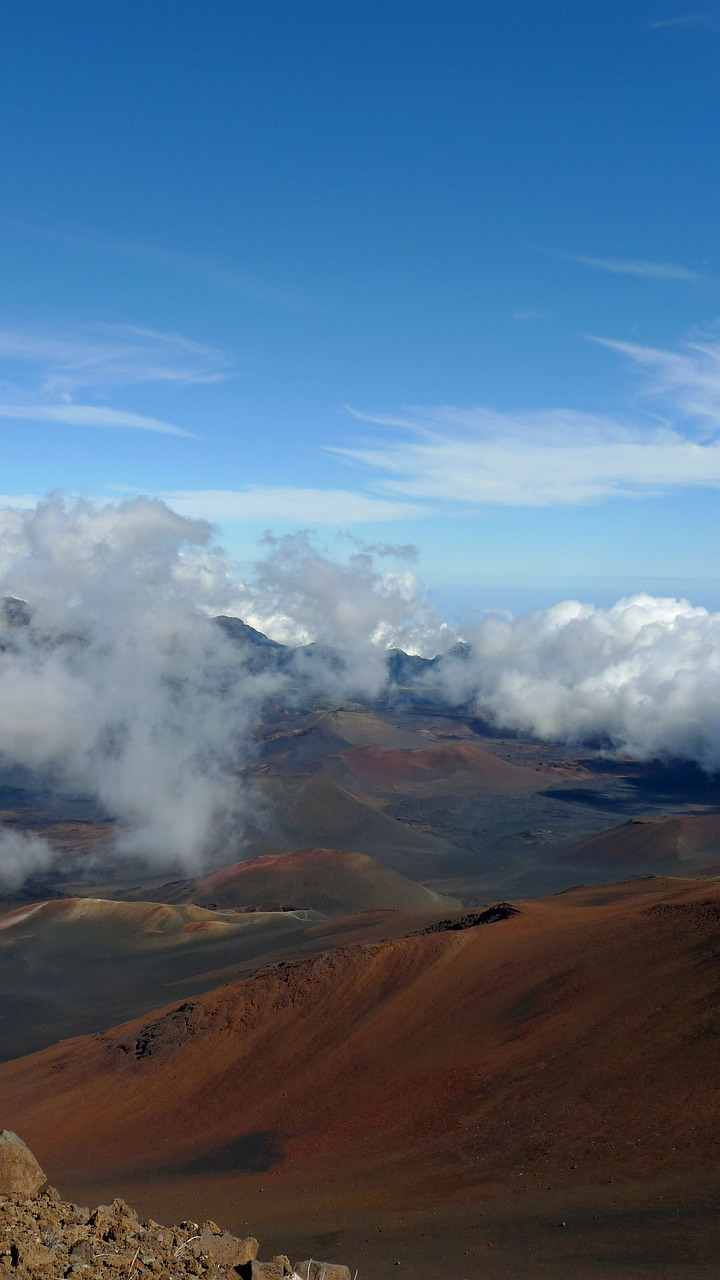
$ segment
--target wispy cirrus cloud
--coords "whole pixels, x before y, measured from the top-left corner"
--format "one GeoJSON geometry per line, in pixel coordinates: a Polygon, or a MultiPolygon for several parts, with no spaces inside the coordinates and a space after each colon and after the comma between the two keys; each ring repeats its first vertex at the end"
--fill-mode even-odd
{"type": "Polygon", "coordinates": [[[178,334],[140,325],[102,323],[85,330],[61,334],[10,327],[0,328],[0,400],[0,418],[79,427],[132,429],[190,438],[194,434],[170,420],[107,403],[120,388],[130,389],[149,384],[206,385],[222,381],[229,375],[230,361],[223,351],[178,334]]]}
{"type": "Polygon", "coordinates": [[[698,421],[704,433],[714,434],[720,427],[720,342],[692,340],[676,351],[595,336],[592,340],[627,357],[637,365],[650,371],[652,376],[645,389],[646,395],[667,400],[688,419],[698,421]]]}
{"type": "Polygon", "coordinates": [[[160,492],[158,496],[180,514],[216,522],[266,522],[275,524],[339,526],[362,523],[379,523],[413,518],[424,513],[417,504],[345,489],[319,489],[284,486],[253,486],[237,490],[185,490],[160,492]]]}
{"type": "Polygon", "coordinates": [[[637,278],[670,281],[693,282],[703,279],[703,274],[694,269],[681,264],[640,259],[609,257],[600,257],[588,255],[569,255],[570,260],[584,266],[611,274],[632,276],[637,278]]]}
{"type": "MultiPolygon", "coordinates": [[[[230,523],[268,523],[276,526],[286,524],[296,527],[330,526],[340,528],[351,525],[381,523],[419,517],[427,513],[427,509],[412,503],[345,489],[315,489],[285,486],[250,486],[244,489],[221,489],[160,491],[151,494],[126,486],[114,486],[112,495],[89,495],[91,501],[105,505],[124,502],[129,498],[158,498],[178,514],[213,524],[230,523]]],[[[43,499],[39,494],[26,493],[14,495],[0,495],[0,508],[32,509],[43,499]]],[[[365,548],[377,554],[409,559],[415,551],[411,545],[375,544],[365,548]]]]}
{"type": "Polygon", "coordinates": [[[227,378],[230,361],[222,351],[179,335],[140,326],[101,324],[89,332],[61,336],[18,329],[0,329],[0,360],[29,369],[38,393],[50,397],[72,399],[79,391],[96,390],[151,383],[178,383],[184,385],[216,383],[227,378]]]}
{"type": "Polygon", "coordinates": [[[692,487],[720,488],[720,343],[691,343],[677,351],[665,351],[609,339],[595,339],[652,372],[652,380],[642,389],[663,409],[663,419],[623,418],[563,408],[515,413],[499,412],[483,407],[461,408],[450,406],[411,409],[402,415],[353,414],[372,426],[390,429],[379,442],[330,448],[330,452],[375,473],[381,493],[407,501],[528,506],[572,505],[613,498],[640,498],[692,487]]]}
{"type": "Polygon", "coordinates": [[[0,404],[0,417],[16,421],[44,422],[62,425],[101,428],[118,428],[139,430],[180,437],[195,438],[192,433],[169,422],[157,418],[103,406],[76,404],[45,405],[39,404],[0,404]]]}
{"type": "Polygon", "coordinates": [[[649,26],[654,30],[680,28],[699,28],[717,32],[720,31],[720,18],[707,13],[692,13],[681,15],[672,16],[654,21],[649,26]]]}

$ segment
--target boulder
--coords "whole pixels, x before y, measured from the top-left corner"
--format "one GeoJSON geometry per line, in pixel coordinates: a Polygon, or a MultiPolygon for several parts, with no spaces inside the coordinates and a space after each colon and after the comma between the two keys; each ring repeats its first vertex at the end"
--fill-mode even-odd
{"type": "Polygon", "coordinates": [[[136,1236],[140,1228],[140,1220],[135,1210],[120,1198],[116,1198],[109,1204],[98,1205],[93,1211],[89,1218],[89,1224],[105,1241],[118,1241],[126,1237],[136,1236]]]}
{"type": "Polygon", "coordinates": [[[258,1241],[255,1237],[239,1238],[227,1232],[216,1233],[207,1227],[192,1244],[189,1249],[196,1258],[204,1257],[218,1266],[238,1267],[256,1260],[258,1249],[258,1241]]]}
{"type": "Polygon", "coordinates": [[[295,1273],[303,1280],[352,1280],[350,1269],[345,1265],[314,1260],[306,1260],[296,1264],[295,1273]]]}
{"type": "Polygon", "coordinates": [[[12,1253],[13,1261],[13,1267],[25,1268],[28,1274],[34,1276],[42,1272],[53,1260],[54,1256],[52,1251],[41,1243],[30,1240],[15,1245],[12,1253]]]}
{"type": "Polygon", "coordinates": [[[20,1196],[33,1197],[48,1180],[32,1152],[16,1133],[3,1129],[0,1133],[0,1196],[20,1196]]]}
{"type": "Polygon", "coordinates": [[[284,1275],[289,1276],[293,1276],[294,1269],[287,1255],[276,1255],[270,1260],[275,1264],[282,1266],[284,1275]]]}
{"type": "Polygon", "coordinates": [[[237,1269],[239,1275],[245,1280],[285,1280],[286,1274],[283,1262],[252,1260],[245,1265],[237,1269]]]}

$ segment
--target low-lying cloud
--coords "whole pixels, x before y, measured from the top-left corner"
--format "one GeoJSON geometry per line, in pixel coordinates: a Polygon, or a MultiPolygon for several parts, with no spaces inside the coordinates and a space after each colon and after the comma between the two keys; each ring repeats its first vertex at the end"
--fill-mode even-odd
{"type": "Polygon", "coordinates": [[[618,751],[642,760],[674,757],[692,761],[711,772],[720,768],[720,615],[681,600],[657,598],[642,594],[624,599],[606,610],[572,600],[516,619],[488,618],[468,634],[473,654],[469,660],[444,664],[442,677],[445,694],[456,701],[473,700],[477,710],[492,717],[500,726],[551,741],[578,743],[601,739],[618,751]]]}
{"type": "MultiPolygon", "coordinates": [[[[197,870],[209,859],[230,861],[241,855],[245,820],[257,817],[248,770],[254,759],[256,731],[270,701],[283,707],[317,705],[317,699],[376,696],[386,690],[388,649],[396,647],[424,656],[446,654],[424,677],[434,695],[493,719],[498,726],[552,741],[581,744],[600,739],[610,748],[643,759],[679,756],[711,771],[720,769],[720,616],[681,600],[636,595],[605,610],[573,600],[518,618],[490,616],[461,634],[471,648],[455,649],[458,633],[441,620],[418,585],[408,545],[351,543],[343,558],[330,554],[306,533],[268,538],[253,573],[241,580],[204,522],[179,515],[157,500],[138,499],[105,506],[53,497],[28,510],[0,510],[0,597],[15,597],[0,620],[0,762],[29,769],[57,789],[90,795],[115,822],[115,848],[161,866],[197,870]],[[213,618],[220,614],[233,614],[297,651],[277,664],[255,663],[213,618]]],[[[11,892],[29,874],[47,869],[51,856],[48,844],[5,828],[0,846],[0,888],[11,892]]]]}
{"type": "Polygon", "coordinates": [[[4,626],[0,621],[0,761],[29,768],[59,788],[88,794],[117,822],[115,847],[161,865],[197,869],[208,857],[239,856],[245,819],[254,802],[243,776],[253,756],[255,730],[269,697],[293,706],[300,696],[373,695],[385,680],[384,654],[388,644],[436,648],[444,635],[408,568],[408,546],[355,549],[346,562],[335,561],[304,534],[266,540],[263,556],[248,581],[240,581],[225,554],[213,543],[209,524],[177,514],[160,501],[139,499],[104,505],[52,497],[29,509],[0,510],[0,598],[6,597],[4,626]],[[212,619],[219,613],[234,613],[282,642],[299,647],[319,641],[329,649],[299,653],[297,662],[267,671],[254,665],[212,619]]]}
{"type": "Polygon", "coordinates": [[[55,498],[29,511],[0,512],[0,595],[26,599],[33,619],[29,627],[10,617],[0,649],[0,758],[50,776],[62,788],[89,793],[118,823],[118,845],[150,858],[191,867],[242,828],[243,794],[238,768],[246,758],[260,703],[272,689],[271,678],[245,675],[230,643],[209,617],[220,578],[206,574],[203,562],[212,554],[209,526],[178,516],[161,503],[143,500],[102,507],[55,498]]]}
{"type": "Polygon", "coordinates": [[[53,851],[46,840],[34,834],[12,829],[0,830],[0,894],[16,892],[32,875],[48,870],[54,860],[53,851]]]}

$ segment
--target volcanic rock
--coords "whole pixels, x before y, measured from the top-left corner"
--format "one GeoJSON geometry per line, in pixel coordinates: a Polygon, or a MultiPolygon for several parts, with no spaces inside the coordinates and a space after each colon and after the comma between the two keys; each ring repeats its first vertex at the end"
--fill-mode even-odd
{"type": "Polygon", "coordinates": [[[245,1280],[285,1280],[286,1272],[283,1264],[275,1261],[263,1262],[254,1260],[237,1269],[240,1276],[245,1280]]]}
{"type": "Polygon", "coordinates": [[[216,1234],[209,1230],[204,1230],[192,1246],[192,1251],[195,1257],[206,1256],[210,1261],[219,1265],[237,1267],[256,1260],[258,1251],[258,1241],[255,1237],[238,1238],[227,1232],[216,1234]]]}
{"type": "Polygon", "coordinates": [[[45,1174],[31,1151],[17,1134],[9,1130],[1,1130],[0,1135],[0,1196],[34,1196],[47,1181],[45,1174]]]}
{"type": "MultiPolygon", "coordinates": [[[[67,1276],[84,1280],[138,1280],[152,1276],[157,1280],[180,1280],[184,1277],[205,1280],[283,1280],[296,1274],[287,1256],[281,1254],[266,1262],[257,1261],[258,1242],[254,1237],[238,1238],[209,1221],[201,1225],[188,1220],[167,1228],[150,1219],[143,1219],[120,1198],[91,1210],[61,1200],[59,1193],[44,1182],[43,1191],[33,1196],[24,1194],[0,1195],[0,1280],[66,1280],[67,1276]]],[[[350,1280],[347,1268],[326,1265],[325,1280],[350,1280]]],[[[14,1135],[2,1134],[5,1146],[19,1146],[32,1158],[28,1148],[14,1135]]],[[[300,1273],[313,1280],[319,1275],[314,1264],[301,1264],[300,1273]]]]}
{"type": "Polygon", "coordinates": [[[314,1260],[305,1260],[296,1265],[296,1274],[303,1280],[351,1280],[351,1274],[348,1267],[340,1264],[330,1263],[314,1260]]]}

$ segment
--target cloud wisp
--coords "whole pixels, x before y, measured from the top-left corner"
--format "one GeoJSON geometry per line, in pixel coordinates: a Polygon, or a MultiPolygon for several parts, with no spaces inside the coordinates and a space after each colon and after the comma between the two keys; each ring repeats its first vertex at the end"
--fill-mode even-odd
{"type": "Polygon", "coordinates": [[[216,384],[229,376],[230,362],[222,351],[177,334],[136,325],[101,324],[86,332],[61,336],[16,329],[0,329],[0,358],[9,376],[0,385],[0,417],[18,421],[48,422],[68,426],[95,427],[139,430],[190,438],[193,433],[163,418],[108,405],[107,398],[118,388],[132,388],[147,384],[161,384],[188,387],[216,384]]]}
{"type": "Polygon", "coordinates": [[[260,522],[267,525],[286,524],[309,526],[339,526],[411,519],[424,514],[420,505],[345,489],[318,489],[284,486],[252,486],[242,490],[183,490],[162,492],[158,495],[174,510],[194,518],[202,518],[215,522],[260,522]]]}
{"type": "Polygon", "coordinates": [[[31,369],[38,392],[42,395],[72,399],[79,392],[154,383],[176,383],[182,385],[204,385],[220,382],[228,376],[230,364],[227,355],[218,349],[174,333],[166,333],[143,326],[102,323],[88,332],[62,337],[12,329],[0,329],[0,358],[31,369]]]}
{"type": "Polygon", "coordinates": [[[11,404],[0,404],[0,417],[15,421],[46,422],[61,425],[138,430],[186,438],[195,438],[192,433],[171,423],[149,416],[103,406],[71,403],[57,405],[37,404],[11,404]]]}
{"type": "Polygon", "coordinates": [[[667,493],[680,487],[720,488],[720,342],[693,342],[675,352],[609,339],[594,339],[651,373],[643,391],[664,417],[624,419],[565,408],[503,413],[482,407],[464,409],[452,406],[411,409],[402,414],[362,414],[353,409],[355,419],[388,430],[378,442],[333,448],[329,451],[377,474],[380,493],[408,501],[529,506],[570,505],[615,498],[638,498],[667,493]]]}
{"type": "MultiPolygon", "coordinates": [[[[264,528],[291,525],[295,528],[339,528],[420,518],[428,514],[428,509],[420,505],[347,489],[314,489],[295,487],[252,486],[245,489],[229,490],[190,490],[160,491],[155,496],[172,510],[191,519],[205,520],[212,524],[256,524],[264,528]]],[[[126,486],[110,486],[114,493],[102,496],[94,495],[89,500],[102,504],[117,503],[146,496],[126,486]]],[[[39,493],[0,496],[0,508],[8,506],[21,509],[33,508],[43,499],[39,493]]]]}
{"type": "Polygon", "coordinates": [[[47,841],[38,835],[8,828],[0,831],[0,893],[14,893],[32,876],[47,871],[53,864],[55,856],[51,847],[47,841]]]}
{"type": "Polygon", "coordinates": [[[681,264],[638,259],[629,259],[613,257],[598,257],[586,255],[573,255],[571,260],[581,265],[615,275],[626,275],[644,279],[668,281],[694,282],[703,278],[702,273],[681,264]]]}
{"type": "Polygon", "coordinates": [[[692,13],[681,15],[672,16],[654,21],[650,25],[652,30],[695,28],[708,30],[716,32],[720,31],[720,19],[706,13],[692,13]]]}
{"type": "Polygon", "coordinates": [[[595,336],[594,341],[627,357],[637,365],[651,373],[651,380],[645,392],[650,396],[664,398],[690,420],[699,422],[706,433],[713,437],[720,428],[720,342],[696,340],[688,343],[680,350],[675,351],[595,336]]]}

